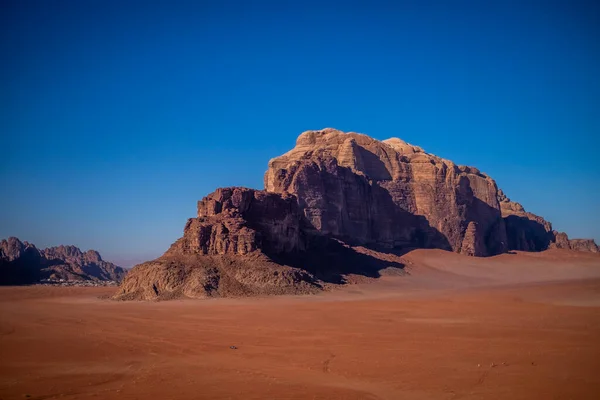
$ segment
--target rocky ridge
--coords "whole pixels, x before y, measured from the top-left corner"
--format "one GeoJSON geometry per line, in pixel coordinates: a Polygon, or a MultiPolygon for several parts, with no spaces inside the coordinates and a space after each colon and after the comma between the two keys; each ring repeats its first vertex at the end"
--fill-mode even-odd
{"type": "Polygon", "coordinates": [[[569,239],[566,233],[553,230],[552,224],[541,217],[532,213],[526,211],[521,204],[512,201],[504,194],[502,190],[498,190],[498,198],[502,216],[505,222],[510,250],[537,251],[541,251],[550,248],[556,248],[598,253],[600,249],[592,239],[569,239]]]}
{"type": "Polygon", "coordinates": [[[550,223],[528,212],[505,196],[492,178],[473,167],[457,165],[396,138],[380,141],[358,133],[346,133],[333,129],[303,132],[298,138],[295,147],[285,154],[270,160],[264,178],[265,190],[241,188],[220,188],[199,201],[197,217],[188,220],[182,237],[160,258],[135,267],[123,282],[115,299],[153,299],[293,293],[307,293],[350,280],[355,276],[378,277],[385,271],[403,269],[402,252],[412,248],[438,248],[474,256],[490,256],[512,250],[540,251],[552,247],[598,252],[594,240],[569,240],[566,234],[553,231],[550,223]]]}
{"type": "Polygon", "coordinates": [[[120,281],[126,275],[126,270],[102,259],[98,251],[90,250],[83,252],[75,246],[62,246],[38,249],[32,243],[22,242],[17,238],[11,237],[0,242],[0,284],[28,284],[43,281],[47,282],[52,281],[120,281]]]}

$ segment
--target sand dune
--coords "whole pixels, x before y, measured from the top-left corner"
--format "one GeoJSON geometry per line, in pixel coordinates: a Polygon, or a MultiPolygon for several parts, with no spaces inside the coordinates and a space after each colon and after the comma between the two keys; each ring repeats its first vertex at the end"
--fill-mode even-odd
{"type": "Polygon", "coordinates": [[[402,255],[408,276],[390,276],[317,295],[157,302],[118,302],[98,298],[112,294],[111,288],[0,287],[0,399],[150,399],[422,399],[597,399],[600,395],[600,341],[600,256],[562,251],[508,254],[487,258],[471,258],[436,250],[418,250],[402,255]]]}

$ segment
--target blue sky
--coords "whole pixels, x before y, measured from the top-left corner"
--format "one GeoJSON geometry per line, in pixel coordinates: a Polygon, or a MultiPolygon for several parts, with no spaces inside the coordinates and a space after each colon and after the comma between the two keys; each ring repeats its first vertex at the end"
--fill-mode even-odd
{"type": "Polygon", "coordinates": [[[1,158],[0,237],[16,236],[42,247],[64,243],[98,249],[105,258],[126,265],[160,255],[181,235],[186,219],[195,215],[196,201],[220,186],[239,185],[260,188],[268,160],[290,149],[301,131],[329,127],[366,133],[380,140],[395,136],[461,164],[473,165],[494,177],[506,194],[572,237],[591,237],[600,240],[600,73],[600,8],[595,1],[438,1],[393,2],[201,1],[3,1],[0,16],[1,83],[0,98],[1,158]]]}

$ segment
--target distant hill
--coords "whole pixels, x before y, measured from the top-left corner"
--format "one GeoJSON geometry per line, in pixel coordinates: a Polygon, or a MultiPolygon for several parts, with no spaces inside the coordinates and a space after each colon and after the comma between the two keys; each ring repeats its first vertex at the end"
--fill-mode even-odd
{"type": "Polygon", "coordinates": [[[11,237],[0,242],[0,285],[14,285],[35,283],[45,279],[71,281],[75,280],[112,281],[121,281],[126,274],[126,270],[112,263],[103,260],[98,252],[94,250],[83,252],[75,246],[60,246],[43,249],[37,249],[32,243],[22,242],[17,237],[11,237]]]}

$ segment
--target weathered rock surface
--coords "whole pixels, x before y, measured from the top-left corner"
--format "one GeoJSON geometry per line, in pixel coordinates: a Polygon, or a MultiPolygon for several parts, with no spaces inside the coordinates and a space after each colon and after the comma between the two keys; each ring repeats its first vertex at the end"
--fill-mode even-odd
{"type": "Polygon", "coordinates": [[[507,232],[508,244],[509,250],[538,251],[547,249],[551,243],[555,241],[555,234],[550,223],[541,217],[529,212],[525,211],[521,204],[511,201],[500,189],[498,192],[498,198],[501,209],[502,216],[504,219],[507,232]]]}
{"type": "Polygon", "coordinates": [[[185,226],[183,237],[179,239],[158,259],[135,266],[123,281],[115,299],[168,299],[180,297],[201,298],[217,296],[222,297],[250,295],[313,293],[330,284],[342,283],[354,275],[378,277],[380,271],[385,269],[402,270],[403,264],[378,252],[353,247],[315,232],[309,225],[298,207],[297,198],[287,194],[283,195],[245,188],[220,188],[198,202],[198,217],[189,219],[185,226]]]}
{"type": "Polygon", "coordinates": [[[302,216],[297,207],[297,200],[292,196],[286,196],[245,188],[221,188],[198,202],[198,218],[190,218],[184,228],[184,235],[159,259],[136,266],[124,280],[116,299],[163,299],[183,296],[194,298],[259,294],[308,293],[318,289],[314,277],[302,269],[274,262],[272,258],[289,253],[295,253],[305,250],[306,240],[301,228],[302,216]]]}
{"type": "Polygon", "coordinates": [[[600,249],[593,239],[570,239],[569,242],[569,248],[572,250],[583,251],[587,252],[598,253],[600,249]]]}
{"type": "Polygon", "coordinates": [[[565,233],[553,231],[555,239],[554,243],[550,243],[549,248],[556,248],[595,253],[600,253],[600,247],[596,244],[594,240],[590,239],[568,239],[568,237],[565,233]]]}
{"type": "Polygon", "coordinates": [[[382,271],[400,271],[403,267],[401,256],[406,249],[424,247],[446,249],[472,256],[487,256],[501,253],[510,249],[536,251],[554,247],[592,251],[599,251],[594,241],[570,240],[565,234],[552,231],[552,225],[535,214],[526,212],[520,204],[512,202],[498,189],[495,181],[475,168],[457,165],[396,138],[380,141],[361,134],[326,129],[304,132],[298,138],[295,147],[287,153],[270,161],[264,179],[266,191],[243,188],[220,188],[198,202],[198,216],[187,221],[183,234],[164,255],[155,260],[134,267],[123,282],[115,299],[166,299],[176,297],[199,297],[294,293],[310,293],[329,284],[343,283],[353,276],[379,277],[382,271]]]}
{"type": "Polygon", "coordinates": [[[0,284],[17,284],[30,283],[39,281],[41,267],[45,260],[38,250],[34,245],[27,242],[22,242],[13,236],[5,240],[0,241],[0,284]]]}
{"type": "Polygon", "coordinates": [[[221,188],[198,202],[198,218],[188,220],[185,230],[193,233],[183,235],[181,246],[184,252],[190,252],[215,255],[222,254],[247,254],[258,249],[268,252],[278,253],[304,250],[305,245],[301,230],[302,216],[298,209],[296,197],[287,195],[283,196],[273,193],[245,188],[221,188]]]}
{"type": "Polygon", "coordinates": [[[53,247],[42,250],[37,249],[34,245],[27,242],[22,242],[14,236],[0,242],[0,284],[26,284],[38,282],[42,280],[63,280],[67,281],[76,280],[120,281],[126,275],[126,270],[102,259],[99,253],[93,250],[85,252],[74,246],[63,246],[53,247]]]}
{"type": "Polygon", "coordinates": [[[553,230],[551,223],[539,216],[526,211],[521,204],[511,201],[500,189],[498,192],[498,198],[501,208],[502,216],[505,221],[509,246],[509,250],[538,251],[542,251],[551,248],[571,249],[572,250],[598,253],[599,249],[593,239],[569,239],[566,233],[553,230]]]}
{"type": "Polygon", "coordinates": [[[460,253],[465,254],[471,256],[475,256],[479,254],[483,254],[486,252],[485,248],[485,244],[482,240],[481,235],[477,233],[478,228],[476,222],[471,221],[468,226],[463,240],[463,244],[461,248],[460,253]]]}
{"type": "Polygon", "coordinates": [[[461,252],[463,248],[474,255],[483,256],[497,254],[506,250],[506,233],[497,198],[497,186],[491,178],[472,167],[459,166],[448,160],[426,153],[420,148],[394,138],[380,142],[363,134],[345,133],[331,128],[318,131],[306,131],[298,137],[295,148],[285,154],[270,161],[265,177],[265,189],[271,192],[296,194],[300,207],[313,228],[321,233],[362,245],[433,247],[461,252]],[[472,221],[474,227],[467,236],[467,229],[472,221]]]}

